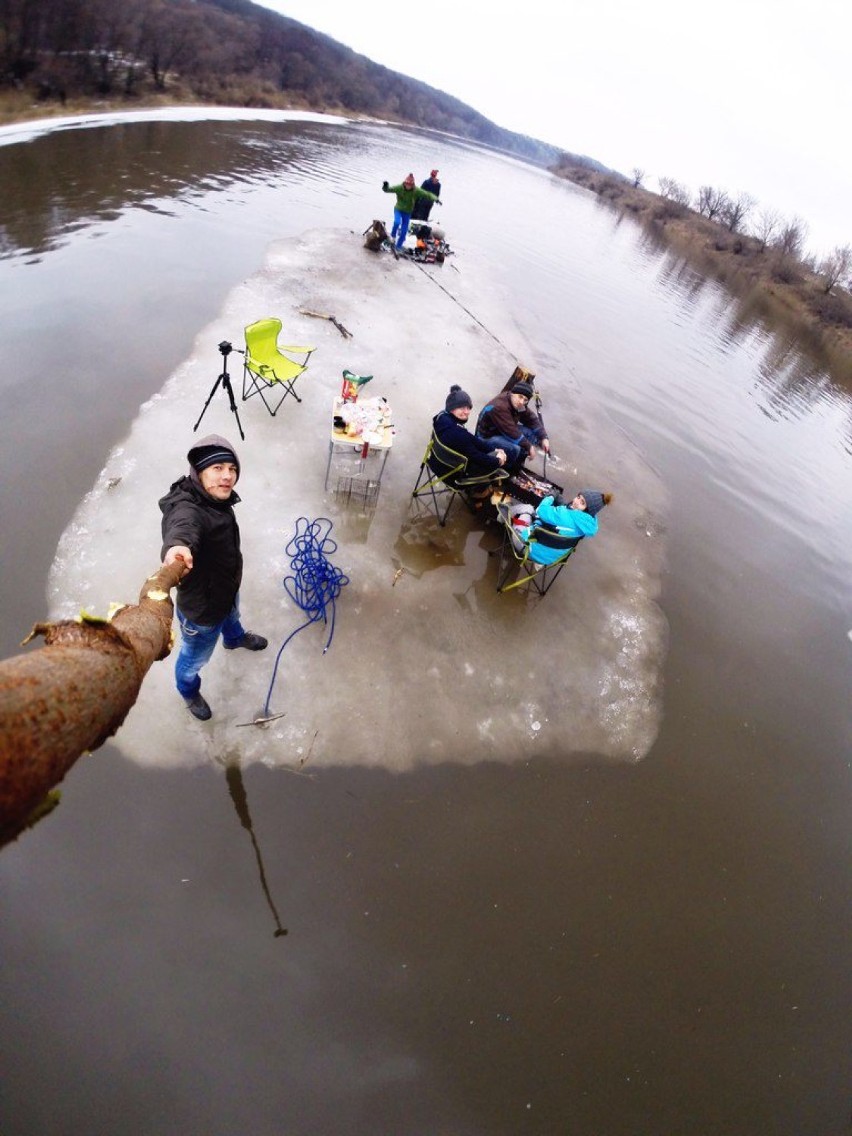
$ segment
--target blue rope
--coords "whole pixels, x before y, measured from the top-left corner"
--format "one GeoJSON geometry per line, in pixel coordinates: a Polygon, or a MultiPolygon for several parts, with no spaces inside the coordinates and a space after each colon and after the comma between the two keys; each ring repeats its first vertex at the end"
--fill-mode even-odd
{"type": "Polygon", "coordinates": [[[288,542],[285,551],[290,560],[291,574],[283,579],[284,590],[309,617],[284,640],[277,654],[264,708],[264,716],[269,714],[270,702],[282,653],[288,644],[298,632],[321,620],[331,626],[323,651],[325,655],[331,644],[334,632],[336,609],[335,601],[349,580],[343,572],[331,564],[328,558],[339,546],[331,537],[332,521],[323,517],[310,522],[305,516],[297,519],[295,536],[288,542]]]}

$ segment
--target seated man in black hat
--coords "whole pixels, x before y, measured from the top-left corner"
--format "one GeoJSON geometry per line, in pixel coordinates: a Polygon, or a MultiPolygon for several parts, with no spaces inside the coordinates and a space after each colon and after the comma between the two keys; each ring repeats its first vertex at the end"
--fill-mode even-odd
{"type": "Polygon", "coordinates": [[[507,458],[505,450],[499,447],[497,442],[485,441],[468,431],[466,425],[473,406],[470,396],[458,384],[453,384],[445,401],[445,409],[434,417],[433,425],[436,436],[445,446],[465,456],[468,462],[465,476],[472,477],[497,471],[506,464],[507,458]]]}
{"type": "Polygon", "coordinates": [[[536,412],[528,405],[534,393],[533,384],[520,380],[507,391],[502,391],[487,403],[480,416],[477,428],[478,437],[504,449],[507,455],[507,469],[513,472],[521,468],[526,460],[536,457],[536,446],[540,446],[545,453],[550,453],[550,443],[543,423],[536,412]]]}

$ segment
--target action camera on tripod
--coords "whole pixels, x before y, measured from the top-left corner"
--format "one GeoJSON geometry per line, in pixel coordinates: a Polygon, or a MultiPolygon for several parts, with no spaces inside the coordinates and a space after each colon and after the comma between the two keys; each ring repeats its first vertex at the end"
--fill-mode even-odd
{"type": "Polygon", "coordinates": [[[218,344],[218,348],[223,358],[223,370],[216,380],[208,396],[201,413],[193,428],[193,432],[196,431],[220,383],[228,394],[230,407],[236,419],[241,439],[245,440],[245,436],[242,428],[231,382],[228,372],[227,357],[234,350],[231,343],[224,340],[218,344]]]}

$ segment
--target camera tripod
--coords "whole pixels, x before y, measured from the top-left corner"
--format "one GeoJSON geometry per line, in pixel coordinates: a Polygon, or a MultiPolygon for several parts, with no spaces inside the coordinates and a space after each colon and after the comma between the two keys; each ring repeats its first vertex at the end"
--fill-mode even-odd
{"type": "Polygon", "coordinates": [[[201,413],[193,428],[196,431],[220,383],[227,393],[229,398],[230,408],[236,419],[241,439],[245,441],[245,436],[242,428],[231,382],[228,372],[227,357],[233,351],[232,343],[225,341],[219,343],[218,348],[223,357],[223,370],[216,380],[208,396],[201,413]]]}

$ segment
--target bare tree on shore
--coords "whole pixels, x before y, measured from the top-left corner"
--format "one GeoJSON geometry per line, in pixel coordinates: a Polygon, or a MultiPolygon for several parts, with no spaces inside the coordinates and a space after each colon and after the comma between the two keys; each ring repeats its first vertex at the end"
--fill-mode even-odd
{"type": "Polygon", "coordinates": [[[739,232],[746,219],[756,205],[755,199],[748,193],[741,191],[734,196],[728,197],[720,211],[720,218],[731,232],[739,232]]]}
{"type": "Polygon", "coordinates": [[[781,254],[782,258],[793,258],[801,261],[803,255],[804,243],[807,232],[807,225],[799,216],[795,216],[787,222],[783,222],[777,239],[773,242],[773,246],[781,254]]]}
{"type": "Polygon", "coordinates": [[[646,175],[645,170],[639,167],[634,167],[631,172],[632,183],[634,188],[640,188],[646,175]]]}
{"type": "Polygon", "coordinates": [[[761,210],[754,226],[754,235],[760,243],[762,252],[780,229],[782,222],[781,215],[773,208],[766,207],[761,210]]]}
{"type": "Polygon", "coordinates": [[[722,214],[728,205],[730,200],[726,191],[707,185],[699,187],[696,203],[696,210],[711,220],[722,214]]]}
{"type": "Polygon", "coordinates": [[[690,192],[686,186],[671,177],[662,176],[658,178],[658,182],[661,196],[680,205],[689,206],[691,198],[690,192]]]}
{"type": "Polygon", "coordinates": [[[837,284],[848,284],[852,275],[852,246],[848,245],[837,246],[819,263],[817,270],[824,282],[824,290],[827,295],[837,284]]]}

